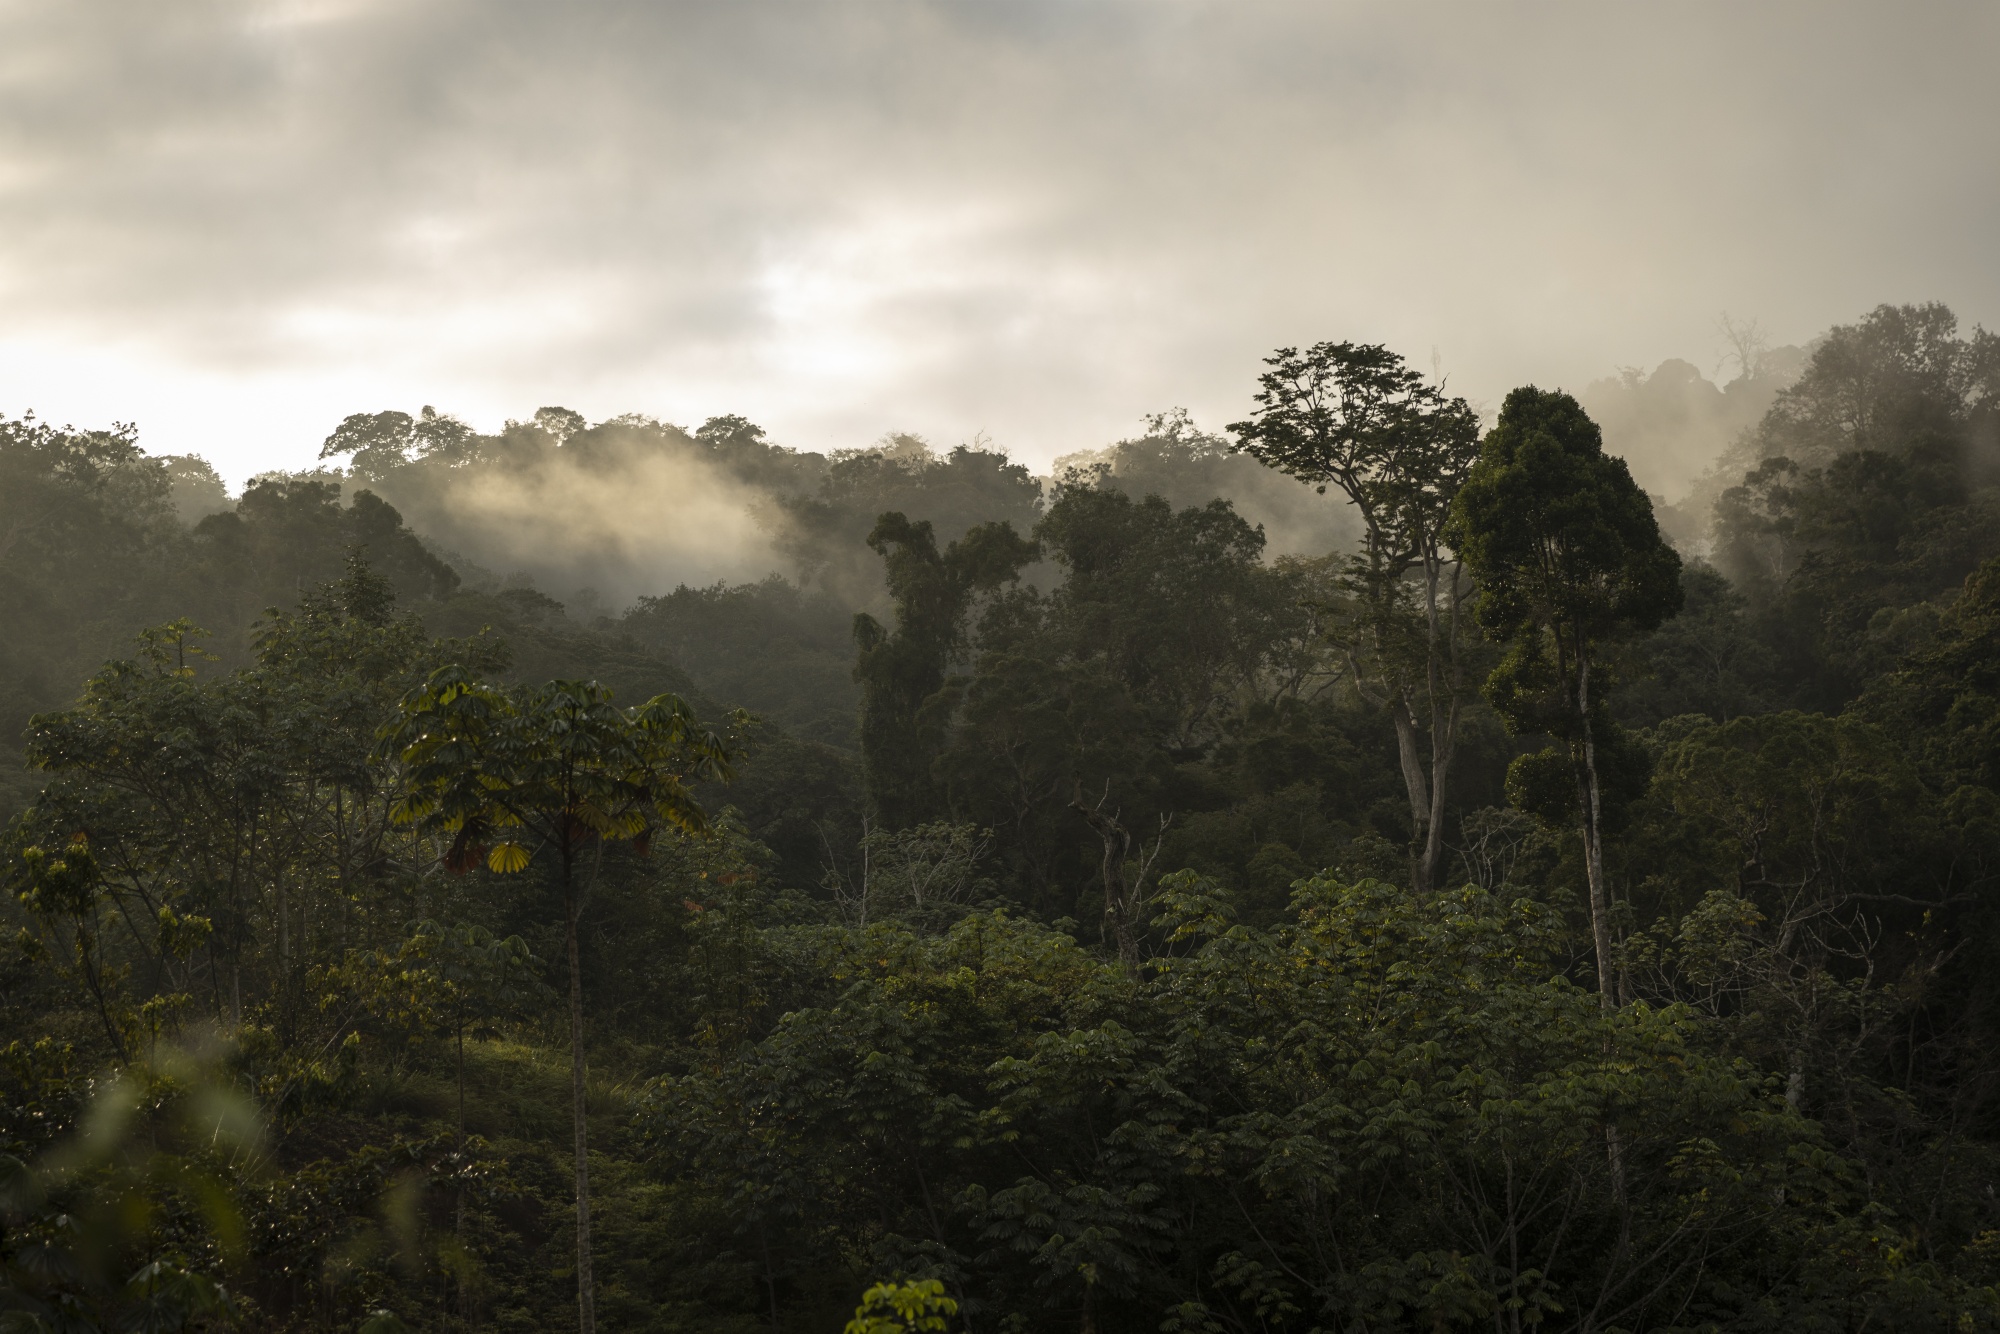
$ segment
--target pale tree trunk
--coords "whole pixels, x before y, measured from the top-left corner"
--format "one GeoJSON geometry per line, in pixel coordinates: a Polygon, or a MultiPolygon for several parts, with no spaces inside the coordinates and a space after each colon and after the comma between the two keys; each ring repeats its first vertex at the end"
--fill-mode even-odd
{"type": "MultiPolygon", "coordinates": [[[[1584,760],[1582,790],[1586,861],[1594,947],[1596,956],[1601,1012],[1608,1014],[1617,1008],[1618,1000],[1614,993],[1614,955],[1606,879],[1603,865],[1601,788],[1595,761],[1594,731],[1589,714],[1590,660],[1578,638],[1578,701],[1584,760]]],[[[1614,1201],[1622,1207],[1626,1201],[1623,1142],[1619,1128],[1614,1124],[1605,1125],[1607,1160],[1614,1201]]],[[[1607,1033],[1603,1044],[1607,1059],[1612,1053],[1611,1036],[1607,1033]]]]}
{"type": "Polygon", "coordinates": [[[1452,565],[1449,624],[1441,627],[1438,603],[1439,562],[1434,556],[1426,561],[1427,621],[1426,679],[1431,718],[1430,800],[1425,842],[1420,867],[1422,889],[1438,887],[1444,850],[1444,816],[1450,772],[1455,758],[1456,730],[1460,716],[1460,679],[1458,657],[1459,603],[1459,566],[1452,565]]]}
{"type": "Polygon", "coordinates": [[[1614,956],[1601,836],[1601,791],[1595,760],[1594,734],[1589,711],[1590,665],[1588,657],[1579,652],[1579,686],[1577,695],[1584,762],[1580,796],[1582,808],[1589,900],[1600,995],[1600,1007],[1608,1012],[1617,1005],[1613,976],[1614,956]]]}
{"type": "MultiPolygon", "coordinates": [[[[1412,820],[1411,877],[1413,890],[1422,897],[1439,888],[1444,856],[1444,818],[1460,711],[1457,647],[1458,619],[1458,576],[1453,566],[1451,602],[1447,617],[1439,608],[1441,561],[1434,555],[1424,558],[1426,643],[1421,686],[1406,682],[1399,687],[1391,684],[1387,702],[1397,736],[1398,758],[1412,820]],[[1420,687],[1428,709],[1429,761],[1421,753],[1416,695],[1420,687]]],[[[1359,674],[1350,656],[1350,671],[1359,674]]]]}
{"type": "Polygon", "coordinates": [[[569,971],[569,1015],[572,1052],[572,1086],[577,1233],[576,1264],[580,1334],[595,1334],[588,1171],[586,1077],[578,923],[581,906],[575,894],[567,847],[564,851],[564,892],[567,922],[566,948],[569,971]]]}
{"type": "Polygon", "coordinates": [[[1419,864],[1419,892],[1428,892],[1438,887],[1444,850],[1444,813],[1448,776],[1455,753],[1455,732],[1458,714],[1458,702],[1454,696],[1446,709],[1440,710],[1433,706],[1431,779],[1430,800],[1425,841],[1419,864]]]}
{"type": "Polygon", "coordinates": [[[1107,815],[1101,811],[1102,800],[1095,808],[1084,803],[1080,780],[1076,784],[1071,806],[1082,814],[1099,836],[1103,845],[1102,875],[1105,897],[1104,915],[1122,961],[1127,968],[1137,968],[1140,962],[1138,945],[1132,923],[1132,907],[1125,877],[1125,862],[1130,853],[1132,837],[1115,815],[1107,815]]]}
{"type": "Polygon", "coordinates": [[[454,1236],[462,1236],[464,1220],[464,1193],[462,1179],[464,1164],[465,1087],[463,1061],[463,1043],[464,1023],[461,1015],[456,1027],[457,1123],[456,1147],[457,1169],[461,1174],[461,1182],[455,1193],[455,1213],[454,1236]]]}
{"type": "Polygon", "coordinates": [[[1397,738],[1399,759],[1412,819],[1411,871],[1413,888],[1418,895],[1427,895],[1432,888],[1428,847],[1434,833],[1432,789],[1426,778],[1420,755],[1416,725],[1407,696],[1399,696],[1392,702],[1390,710],[1397,738]]]}
{"type": "MultiPolygon", "coordinates": [[[[1409,850],[1412,890],[1419,896],[1427,895],[1431,888],[1431,859],[1427,853],[1434,832],[1432,791],[1434,784],[1426,776],[1420,750],[1412,686],[1390,662],[1379,623],[1374,632],[1374,650],[1382,671],[1380,695],[1369,689],[1353,650],[1347,653],[1350,676],[1361,697],[1386,709],[1396,734],[1399,766],[1410,811],[1412,838],[1409,850]]],[[[1384,555],[1391,543],[1356,489],[1344,487],[1368,519],[1369,587],[1377,601],[1376,614],[1385,617],[1394,613],[1378,601],[1385,596],[1393,603],[1393,594],[1384,592],[1396,578],[1384,555]]],[[[1433,612],[1431,626],[1434,633],[1435,581],[1428,583],[1427,607],[1433,612]]]]}

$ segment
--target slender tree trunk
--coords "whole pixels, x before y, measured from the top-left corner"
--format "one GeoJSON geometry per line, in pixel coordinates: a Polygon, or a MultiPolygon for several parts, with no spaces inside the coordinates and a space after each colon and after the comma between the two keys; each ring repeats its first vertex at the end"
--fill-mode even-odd
{"type": "Polygon", "coordinates": [[[1444,816],[1456,746],[1456,730],[1460,715],[1460,690],[1462,683],[1458,667],[1459,583],[1458,566],[1452,566],[1449,620],[1439,616],[1439,579],[1443,563],[1433,551],[1425,560],[1427,645],[1425,671],[1430,714],[1431,748],[1428,819],[1421,869],[1421,884],[1428,890],[1439,886],[1444,850],[1444,816]]]}
{"type": "Polygon", "coordinates": [[[1103,847],[1102,874],[1105,897],[1105,921],[1115,942],[1122,962],[1129,968],[1136,968],[1141,961],[1132,921],[1123,865],[1131,850],[1131,834],[1114,815],[1106,815],[1099,809],[1085,804],[1079,779],[1076,785],[1071,806],[1081,813],[1100,837],[1103,847]]]}
{"type": "MultiPolygon", "coordinates": [[[[1614,949],[1611,935],[1608,893],[1603,864],[1601,828],[1601,789],[1595,761],[1594,731],[1589,713],[1590,661],[1578,642],[1578,698],[1584,761],[1583,804],[1586,862],[1601,1011],[1608,1014],[1618,1007],[1614,989],[1614,949]]],[[[1616,1124],[1605,1125],[1607,1160],[1614,1201],[1622,1208],[1626,1202],[1624,1154],[1621,1132],[1616,1124]]],[[[1607,1033],[1604,1044],[1606,1058],[1612,1055],[1611,1036],[1607,1033]]]]}
{"type": "Polygon", "coordinates": [[[1435,688],[1433,692],[1432,751],[1430,770],[1428,821],[1420,866],[1420,892],[1429,892],[1439,886],[1444,849],[1443,830],[1449,773],[1455,756],[1455,735],[1458,716],[1458,702],[1455,695],[1443,709],[1438,708],[1435,688]]]}
{"type": "Polygon", "coordinates": [[[1439,708],[1434,692],[1429,773],[1419,753],[1419,736],[1410,708],[1400,700],[1392,708],[1402,774],[1411,811],[1414,836],[1411,858],[1413,891],[1426,896],[1438,887],[1444,851],[1444,813],[1449,775],[1455,752],[1456,700],[1439,708]]]}
{"type": "Polygon", "coordinates": [[[1412,818],[1411,871],[1414,891],[1420,895],[1428,894],[1431,887],[1425,871],[1424,845],[1427,841],[1431,807],[1430,787],[1426,780],[1420,755],[1416,725],[1407,698],[1399,694],[1393,696],[1389,707],[1397,738],[1399,762],[1412,818]]]}
{"type": "MultiPolygon", "coordinates": [[[[1410,851],[1412,888],[1420,897],[1435,891],[1443,876],[1445,811],[1460,711],[1457,653],[1458,618],[1456,566],[1452,575],[1453,597],[1448,616],[1440,608],[1440,577],[1444,562],[1433,552],[1423,557],[1425,648],[1422,681],[1389,682],[1384,696],[1396,731],[1399,762],[1411,814],[1413,836],[1410,851]],[[1429,761],[1422,754],[1416,694],[1421,689],[1428,713],[1429,761]]],[[[1359,679],[1358,668],[1350,655],[1350,670],[1359,679]]]]}
{"type": "Polygon", "coordinates": [[[1594,733],[1589,712],[1590,664],[1587,656],[1579,652],[1577,696],[1584,765],[1580,792],[1591,919],[1600,993],[1600,1007],[1607,1011],[1615,1008],[1614,957],[1601,839],[1601,791],[1595,760],[1594,733]]]}
{"type": "MultiPolygon", "coordinates": [[[[456,1026],[457,1128],[455,1161],[454,1166],[459,1178],[454,1194],[454,1239],[463,1241],[465,1215],[464,1182],[465,1163],[464,1152],[464,1095],[463,1020],[461,1016],[456,1026]]],[[[448,1277],[456,1315],[470,1327],[469,1304],[467,1300],[465,1278],[462,1271],[454,1269],[448,1277]]]]}
{"type": "Polygon", "coordinates": [[[464,1025],[462,1017],[456,1028],[457,1065],[457,1135],[456,1150],[461,1181],[455,1193],[455,1212],[454,1235],[462,1238],[464,1219],[464,1191],[462,1177],[464,1166],[464,1074],[463,1035],[464,1025]]]}
{"type": "Polygon", "coordinates": [[[766,1282],[771,1324],[773,1331],[781,1330],[780,1310],[775,1285],[775,1276],[770,1253],[766,1226],[760,1222],[758,1232],[766,1282]]]}
{"type": "Polygon", "coordinates": [[[75,932],[75,947],[81,972],[94,998],[104,1031],[121,1064],[130,1064],[130,1053],[111,1016],[99,969],[93,964],[94,932],[83,926],[79,917],[75,932]]]}
{"type": "Polygon", "coordinates": [[[568,846],[563,847],[563,885],[567,924],[566,948],[569,972],[569,1015],[572,1050],[572,1086],[577,1227],[577,1279],[580,1334],[595,1334],[588,1170],[586,1080],[578,923],[580,908],[574,886],[568,846]]]}

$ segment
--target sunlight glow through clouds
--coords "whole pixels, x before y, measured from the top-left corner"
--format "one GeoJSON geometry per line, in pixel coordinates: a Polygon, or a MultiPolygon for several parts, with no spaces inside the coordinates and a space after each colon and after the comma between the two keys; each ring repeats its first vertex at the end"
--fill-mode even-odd
{"type": "MultiPolygon", "coordinates": [[[[212,460],[235,485],[259,470],[313,467],[320,440],[357,402],[366,403],[384,396],[383,368],[373,363],[345,368],[314,364],[248,374],[173,361],[146,344],[15,338],[0,340],[0,413],[16,417],[31,411],[43,421],[93,428],[108,427],[117,419],[139,424],[143,445],[154,454],[199,453],[212,460]],[[104,412],[107,397],[116,401],[117,411],[104,412]]],[[[390,384],[388,395],[414,396],[416,387],[390,384]]]]}
{"type": "Polygon", "coordinates": [[[736,411],[801,449],[852,447],[903,428],[948,445],[981,431],[1033,464],[1127,434],[1147,412],[1185,404],[1209,427],[1239,416],[1271,347],[1321,338],[1383,341],[1421,362],[1442,345],[1457,389],[1489,404],[1525,380],[1575,387],[1626,364],[1713,360],[1719,312],[1757,317],[1778,341],[1800,341],[1881,301],[1947,300],[1968,324],[2000,322],[2000,176],[2000,120],[1985,103],[2000,9],[1959,4],[1719,3],[1390,6],[1094,0],[873,0],[865,5],[616,0],[555,7],[529,0],[211,0],[183,7],[139,0],[0,1],[0,410],[92,424],[135,418],[149,449],[204,452],[229,477],[311,463],[321,440],[347,413],[433,404],[487,429],[557,403],[596,419],[636,411],[687,424],[736,411]]]}
{"type": "Polygon", "coordinates": [[[757,304],[768,329],[756,359],[759,372],[776,376],[792,396],[850,400],[891,394],[897,377],[943,370],[971,344],[1020,336],[1094,305],[1103,276],[1069,271],[1025,251],[1019,240],[1028,222],[1024,210],[968,203],[929,208],[909,200],[899,206],[877,205],[866,214],[769,258],[756,277],[757,304]]]}

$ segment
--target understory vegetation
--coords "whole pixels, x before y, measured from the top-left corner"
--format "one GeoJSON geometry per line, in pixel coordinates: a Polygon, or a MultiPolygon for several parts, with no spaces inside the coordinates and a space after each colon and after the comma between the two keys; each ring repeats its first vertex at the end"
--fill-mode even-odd
{"type": "Polygon", "coordinates": [[[5,938],[0,940],[0,1330],[541,1331],[1240,1331],[2000,1330],[2000,339],[1935,306],[1883,307],[1818,339],[1765,411],[1667,525],[1573,397],[1522,387],[1488,420],[1380,346],[1279,348],[1223,436],[1176,412],[1042,480],[979,442],[940,454],[908,435],[828,457],[782,449],[741,417],[682,428],[547,409],[490,437],[431,409],[352,416],[328,439],[325,472],[261,477],[233,501],[200,459],[149,457],[133,434],[0,420],[0,726],[22,749],[1,773],[5,938]],[[726,490],[785,566],[762,578],[603,596],[644,576],[613,544],[519,549],[468,498],[651,470],[726,490]]]}

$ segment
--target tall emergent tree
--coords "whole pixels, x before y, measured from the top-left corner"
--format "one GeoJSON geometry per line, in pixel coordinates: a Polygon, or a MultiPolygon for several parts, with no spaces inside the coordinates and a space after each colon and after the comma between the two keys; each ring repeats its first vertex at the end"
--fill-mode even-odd
{"type": "Polygon", "coordinates": [[[623,838],[643,854],[656,828],[705,831],[708,817],[690,792],[694,781],[728,778],[730,757],[722,741],[700,727],[686,702],[663,694],[629,711],[614,706],[609,691],[594,681],[558,681],[514,694],[480,683],[459,666],[441,668],[403,701],[399,719],[385,730],[385,748],[407,771],[410,794],[398,805],[394,818],[452,835],[444,860],[447,870],[468,871],[482,862],[501,875],[526,870],[538,852],[550,857],[564,903],[569,987],[579,1323],[582,1334],[595,1330],[589,1211],[583,1006],[578,937],[579,916],[597,877],[606,843],[623,838]]]}
{"type": "Polygon", "coordinates": [[[967,618],[976,597],[1011,582],[1040,549],[1003,521],[978,525],[940,552],[932,523],[892,511],[881,514],[866,542],[884,557],[888,587],[897,609],[893,633],[865,612],[856,614],[852,628],[859,653],[853,677],[862,687],[861,748],[868,798],[878,822],[895,831],[943,816],[938,787],[929,771],[941,739],[924,726],[923,707],[944,685],[949,668],[967,652],[967,618]]]}
{"type": "Polygon", "coordinates": [[[1355,604],[1343,645],[1357,689],[1392,717],[1411,814],[1413,887],[1422,894],[1434,887],[1444,853],[1443,814],[1469,670],[1461,655],[1462,609],[1469,586],[1442,532],[1455,497],[1478,451],[1478,417],[1462,398],[1449,397],[1384,346],[1322,342],[1303,352],[1281,347],[1267,362],[1251,419],[1230,426],[1244,452],[1319,489],[1336,488],[1353,503],[1364,524],[1363,547],[1342,579],[1355,604]],[[1420,733],[1427,734],[1429,757],[1425,764],[1420,733]]]}
{"type": "Polygon", "coordinates": [[[1509,772],[1509,789],[1514,793],[1557,760],[1573,778],[1584,843],[1601,1006],[1614,1005],[1609,911],[1602,852],[1604,750],[1612,735],[1607,709],[1606,647],[1620,635],[1652,630],[1679,611],[1681,559],[1661,538],[1650,500],[1632,479],[1624,460],[1604,454],[1600,429],[1569,394],[1527,387],[1511,392],[1454,504],[1444,535],[1481,586],[1478,619],[1490,631],[1509,640],[1508,652],[1486,681],[1485,694],[1514,732],[1547,732],[1562,749],[1519,758],[1509,772]]]}

